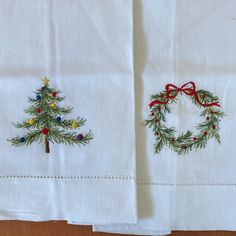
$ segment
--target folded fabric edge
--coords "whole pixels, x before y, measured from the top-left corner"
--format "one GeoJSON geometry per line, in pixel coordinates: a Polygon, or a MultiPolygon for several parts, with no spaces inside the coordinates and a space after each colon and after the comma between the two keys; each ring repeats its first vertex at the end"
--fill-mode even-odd
{"type": "Polygon", "coordinates": [[[119,234],[128,234],[145,235],[151,235],[162,236],[171,234],[171,231],[167,230],[159,231],[161,230],[156,230],[136,229],[129,226],[123,225],[106,226],[102,226],[94,225],[93,227],[93,231],[96,232],[110,233],[119,234]]]}
{"type": "Polygon", "coordinates": [[[1,205],[0,210],[0,220],[19,220],[36,221],[59,220],[63,220],[89,224],[98,224],[131,223],[137,223],[137,210],[135,197],[136,195],[136,187],[135,178],[129,177],[103,177],[101,176],[86,178],[86,176],[79,178],[66,176],[67,178],[56,176],[49,178],[38,177],[32,178],[29,176],[23,176],[19,178],[16,176],[9,176],[6,178],[0,178],[0,187],[2,191],[0,198],[1,205]]]}
{"type": "Polygon", "coordinates": [[[138,224],[123,224],[105,225],[97,224],[93,226],[94,231],[102,232],[115,233],[135,234],[142,235],[163,235],[168,234],[175,230],[182,231],[196,230],[198,231],[221,230],[234,231],[236,230],[234,222],[236,215],[236,207],[234,204],[236,196],[236,189],[234,183],[224,182],[203,182],[181,183],[147,182],[138,183],[139,220],[138,224]],[[148,202],[152,202],[151,206],[148,202]]]}

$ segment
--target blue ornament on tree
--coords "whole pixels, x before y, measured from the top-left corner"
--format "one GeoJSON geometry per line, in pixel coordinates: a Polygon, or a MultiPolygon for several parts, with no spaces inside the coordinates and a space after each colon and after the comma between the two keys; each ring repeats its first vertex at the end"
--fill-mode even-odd
{"type": "Polygon", "coordinates": [[[39,96],[38,94],[36,97],[36,100],[40,100],[41,98],[40,94],[39,96]]]}
{"type": "Polygon", "coordinates": [[[19,143],[24,143],[25,142],[25,138],[23,137],[21,137],[19,141],[21,142],[19,143]]]}
{"type": "Polygon", "coordinates": [[[61,117],[59,115],[56,119],[57,122],[61,122],[61,117]]]}

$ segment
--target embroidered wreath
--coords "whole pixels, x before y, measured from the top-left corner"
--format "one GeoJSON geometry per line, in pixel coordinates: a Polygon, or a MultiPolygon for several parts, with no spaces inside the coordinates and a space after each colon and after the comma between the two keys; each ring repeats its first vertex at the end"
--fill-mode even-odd
{"type": "Polygon", "coordinates": [[[149,116],[149,119],[145,120],[144,125],[152,129],[155,135],[155,141],[156,141],[154,145],[155,153],[159,153],[165,145],[167,146],[179,154],[185,154],[192,150],[201,148],[205,148],[207,142],[210,138],[214,138],[220,145],[219,125],[220,121],[224,114],[218,107],[220,107],[219,102],[219,98],[212,93],[208,91],[200,89],[197,91],[194,82],[188,82],[179,88],[172,84],[167,84],[164,91],[163,91],[158,94],[151,96],[151,102],[149,105],[151,112],[149,116]],[[203,110],[200,115],[205,118],[205,121],[197,125],[196,128],[200,132],[197,134],[193,134],[193,132],[189,130],[185,133],[175,136],[176,130],[172,127],[170,128],[166,126],[166,114],[171,112],[169,105],[173,103],[176,103],[178,94],[184,94],[191,97],[192,101],[195,105],[203,110]]]}

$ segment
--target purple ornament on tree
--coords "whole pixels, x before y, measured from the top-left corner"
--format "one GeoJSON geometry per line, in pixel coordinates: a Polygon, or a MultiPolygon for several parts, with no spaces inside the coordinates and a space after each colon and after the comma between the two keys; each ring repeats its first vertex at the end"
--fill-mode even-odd
{"type": "Polygon", "coordinates": [[[77,140],[80,141],[85,137],[81,134],[78,134],[77,136],[77,140]]]}

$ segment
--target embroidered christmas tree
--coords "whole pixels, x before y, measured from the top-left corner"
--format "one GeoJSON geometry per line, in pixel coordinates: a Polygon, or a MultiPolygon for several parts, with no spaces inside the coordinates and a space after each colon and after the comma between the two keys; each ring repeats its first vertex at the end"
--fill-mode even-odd
{"type": "Polygon", "coordinates": [[[21,123],[17,122],[16,124],[12,124],[17,128],[21,128],[26,130],[26,134],[22,136],[17,136],[9,140],[13,146],[19,147],[23,146],[27,146],[35,142],[39,142],[40,143],[44,142],[45,146],[45,152],[50,154],[50,142],[53,143],[71,145],[84,145],[88,144],[93,137],[91,130],[85,134],[76,132],[76,130],[83,126],[87,120],[79,117],[75,119],[67,119],[64,117],[72,112],[73,108],[68,106],[64,107],[58,105],[66,98],[61,96],[60,97],[61,91],[54,88],[49,88],[49,81],[46,76],[43,80],[44,86],[34,92],[35,96],[34,98],[30,97],[27,99],[30,105],[25,111],[30,117],[26,120],[21,123]]]}

